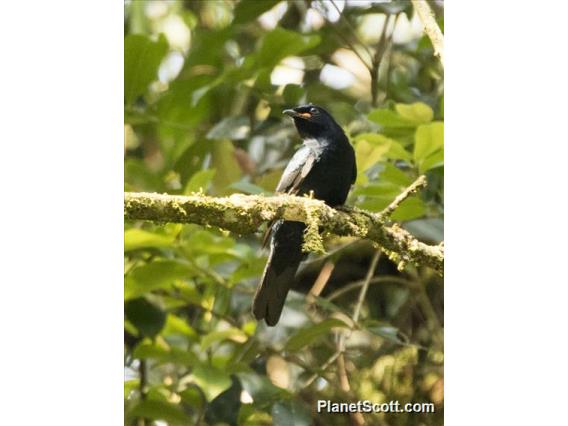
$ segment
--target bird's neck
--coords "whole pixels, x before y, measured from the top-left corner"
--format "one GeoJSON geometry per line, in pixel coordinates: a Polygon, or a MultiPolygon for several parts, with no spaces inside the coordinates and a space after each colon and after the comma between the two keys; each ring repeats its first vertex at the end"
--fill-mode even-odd
{"type": "Polygon", "coordinates": [[[302,139],[304,145],[314,148],[319,147],[319,148],[326,147],[341,146],[345,144],[349,144],[348,140],[345,134],[343,132],[327,135],[327,134],[316,137],[310,136],[304,136],[302,139]]]}

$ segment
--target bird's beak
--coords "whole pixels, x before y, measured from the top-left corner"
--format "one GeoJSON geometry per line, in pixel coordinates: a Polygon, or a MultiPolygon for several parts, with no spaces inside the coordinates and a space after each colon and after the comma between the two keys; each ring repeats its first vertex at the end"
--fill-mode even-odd
{"type": "Polygon", "coordinates": [[[307,113],[300,113],[292,109],[285,109],[287,110],[283,110],[282,113],[294,118],[300,118],[307,119],[311,118],[311,114],[306,112],[307,113]]]}
{"type": "Polygon", "coordinates": [[[294,117],[298,115],[298,113],[292,109],[286,109],[282,111],[282,113],[291,117],[294,117]]]}

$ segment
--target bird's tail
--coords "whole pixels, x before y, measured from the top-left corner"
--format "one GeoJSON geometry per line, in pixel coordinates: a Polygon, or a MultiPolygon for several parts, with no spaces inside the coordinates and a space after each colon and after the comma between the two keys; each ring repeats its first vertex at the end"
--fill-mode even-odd
{"type": "Polygon", "coordinates": [[[295,274],[301,262],[305,256],[302,252],[302,243],[305,224],[298,222],[286,222],[277,222],[273,227],[269,258],[260,283],[254,297],[252,311],[257,320],[264,319],[269,326],[275,326],[279,319],[289,290],[293,282],[295,274]]]}

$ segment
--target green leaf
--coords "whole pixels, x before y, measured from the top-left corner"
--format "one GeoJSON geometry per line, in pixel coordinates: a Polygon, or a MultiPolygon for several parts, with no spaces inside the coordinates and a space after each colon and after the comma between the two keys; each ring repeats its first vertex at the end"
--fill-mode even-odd
{"type": "Polygon", "coordinates": [[[158,260],[136,268],[129,273],[126,278],[124,296],[126,300],[138,297],[148,292],[158,289],[162,289],[169,288],[173,283],[176,280],[191,276],[192,271],[188,265],[172,260],[158,260]]]}
{"type": "Polygon", "coordinates": [[[420,173],[443,164],[443,153],[439,152],[443,150],[444,142],[444,124],[441,122],[434,122],[429,124],[419,126],[416,131],[415,136],[414,159],[419,168],[420,173]],[[433,156],[435,158],[428,159],[433,156]]]}
{"type": "Polygon", "coordinates": [[[230,188],[234,189],[247,194],[267,194],[270,192],[256,185],[249,182],[241,181],[234,183],[230,185],[230,188]]]}
{"type": "Polygon", "coordinates": [[[287,401],[277,402],[273,405],[271,410],[273,423],[274,426],[310,426],[312,423],[310,410],[298,401],[290,400],[287,401]]]}
{"type": "MultiPolygon", "coordinates": [[[[384,157],[389,159],[411,161],[412,157],[410,153],[404,149],[404,147],[397,141],[391,138],[389,138],[381,134],[373,133],[364,133],[356,136],[354,140],[356,144],[363,140],[371,144],[376,147],[385,147],[388,149],[383,153],[384,157]]],[[[360,166],[358,160],[358,168],[360,166]]]]}
{"type": "Polygon", "coordinates": [[[201,170],[193,174],[191,178],[188,181],[184,189],[184,194],[187,195],[191,193],[200,192],[198,191],[202,190],[206,192],[208,188],[210,183],[213,179],[216,173],[216,169],[210,169],[206,170],[201,170]]]}
{"type": "Polygon", "coordinates": [[[287,84],[284,89],[283,94],[284,101],[288,105],[296,105],[300,102],[302,98],[306,93],[304,89],[300,85],[292,84],[287,84]]]}
{"type": "Polygon", "coordinates": [[[250,121],[248,117],[244,116],[234,116],[232,117],[227,117],[218,123],[207,133],[206,137],[209,139],[221,139],[242,140],[248,138],[250,131],[250,121]]]}
{"type": "Polygon", "coordinates": [[[444,166],[444,149],[442,148],[427,157],[419,166],[419,172],[424,173],[429,170],[434,168],[444,166]]]}
{"type": "Polygon", "coordinates": [[[217,171],[213,180],[213,188],[217,194],[222,195],[232,192],[228,187],[234,182],[238,181],[240,178],[242,173],[234,154],[234,145],[229,141],[227,140],[215,141],[212,156],[212,166],[217,171]]]}
{"type": "Polygon", "coordinates": [[[160,420],[168,422],[168,424],[181,425],[186,425],[190,423],[190,419],[186,415],[178,406],[165,401],[149,400],[145,400],[138,403],[128,415],[132,417],[141,417],[156,420],[160,420]]]}
{"type": "Polygon", "coordinates": [[[161,334],[165,336],[178,335],[182,335],[187,337],[193,340],[197,340],[198,336],[196,332],[187,322],[187,321],[176,315],[169,313],[167,317],[165,326],[161,334]]]}
{"type": "Polygon", "coordinates": [[[417,102],[412,104],[396,104],[395,107],[396,112],[403,118],[417,124],[423,124],[431,122],[434,116],[433,110],[426,104],[421,102],[417,102]]]}
{"type": "Polygon", "coordinates": [[[396,184],[400,186],[402,191],[412,183],[413,179],[404,172],[398,168],[391,164],[386,164],[384,170],[380,174],[379,180],[386,181],[396,184]]]}
{"type": "Polygon", "coordinates": [[[280,61],[286,57],[296,55],[306,50],[314,47],[320,43],[321,39],[319,35],[304,35],[278,27],[266,35],[262,41],[258,54],[258,66],[272,68],[277,65],[280,61]]]}
{"type": "Polygon", "coordinates": [[[127,251],[145,248],[158,248],[171,246],[174,241],[175,237],[155,233],[136,228],[125,230],[124,239],[124,250],[127,251]]]}
{"type": "Polygon", "coordinates": [[[369,139],[362,138],[355,143],[355,150],[358,172],[364,172],[377,163],[390,149],[390,142],[387,140],[381,143],[377,142],[376,143],[369,141],[369,139]]]}
{"type": "Polygon", "coordinates": [[[168,49],[168,44],[164,35],[160,35],[157,41],[153,41],[147,36],[136,34],[131,34],[126,37],[124,43],[124,85],[125,103],[130,104],[133,102],[141,95],[145,93],[150,83],[157,78],[158,68],[168,49]]]}
{"type": "Polygon", "coordinates": [[[124,311],[126,317],[130,323],[134,325],[141,334],[145,336],[152,337],[156,336],[161,330],[165,323],[166,316],[165,312],[155,305],[143,298],[138,298],[126,302],[124,311]]]}
{"type": "Polygon", "coordinates": [[[340,320],[335,318],[329,318],[317,324],[311,325],[300,330],[290,338],[286,344],[286,350],[294,352],[313,342],[317,338],[329,332],[332,328],[339,327],[347,327],[347,324],[340,320]]]}
{"type": "Polygon", "coordinates": [[[188,250],[188,254],[191,254],[194,258],[202,254],[212,255],[215,254],[228,254],[235,244],[234,239],[222,236],[206,230],[201,229],[198,227],[189,227],[183,232],[187,232],[187,234],[184,233],[184,244],[188,250]]]}
{"type": "Polygon", "coordinates": [[[205,351],[215,343],[229,339],[240,343],[244,343],[248,338],[246,334],[242,330],[232,327],[226,330],[210,332],[201,339],[201,350],[205,351]]]}
{"type": "Polygon", "coordinates": [[[240,426],[267,426],[272,425],[272,420],[271,415],[264,411],[260,411],[256,408],[256,404],[241,404],[239,411],[238,420],[237,424],[240,426]]]}
{"type": "Polygon", "coordinates": [[[408,338],[401,333],[397,328],[387,323],[382,322],[374,320],[369,320],[364,323],[363,327],[370,332],[384,338],[389,341],[399,344],[404,344],[408,342],[408,338]]]}
{"type": "Polygon", "coordinates": [[[133,357],[137,359],[151,359],[157,363],[162,364],[174,364],[184,366],[192,365],[198,362],[196,356],[191,352],[184,349],[180,349],[173,347],[165,347],[157,343],[142,342],[138,345],[133,352],[133,357]]]}
{"type": "Polygon", "coordinates": [[[401,186],[395,183],[379,178],[378,181],[369,184],[364,186],[356,187],[354,191],[355,194],[358,195],[374,197],[388,197],[394,199],[401,191],[401,186]]]}
{"type": "Polygon", "coordinates": [[[223,371],[207,365],[201,365],[195,367],[192,374],[193,380],[203,391],[208,402],[212,401],[214,399],[220,394],[231,386],[231,380],[229,374],[223,371]]]}
{"type": "Polygon", "coordinates": [[[416,196],[411,196],[402,202],[397,208],[391,216],[393,220],[401,222],[419,218],[423,216],[426,212],[426,207],[422,199],[416,196]]]}
{"type": "Polygon", "coordinates": [[[270,9],[280,1],[278,0],[265,0],[261,1],[255,0],[245,0],[239,2],[236,6],[234,12],[234,17],[233,24],[242,24],[251,21],[270,9]]]}
{"type": "Polygon", "coordinates": [[[396,112],[388,109],[377,109],[370,112],[368,116],[368,119],[386,128],[411,128],[416,127],[416,123],[412,121],[402,117],[396,112]]]}
{"type": "Polygon", "coordinates": [[[139,379],[132,379],[124,382],[124,398],[128,400],[128,398],[132,392],[139,388],[139,383],[140,383],[139,379]]]}

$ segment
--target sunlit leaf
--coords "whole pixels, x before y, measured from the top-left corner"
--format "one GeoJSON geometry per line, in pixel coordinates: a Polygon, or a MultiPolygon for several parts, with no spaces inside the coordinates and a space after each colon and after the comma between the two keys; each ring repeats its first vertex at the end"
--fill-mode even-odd
{"type": "Polygon", "coordinates": [[[127,399],[133,391],[137,389],[139,386],[139,379],[132,379],[124,382],[124,398],[127,399]]]}
{"type": "Polygon", "coordinates": [[[420,163],[419,168],[419,172],[422,173],[434,168],[444,166],[444,148],[442,147],[441,149],[433,153],[424,159],[424,161],[420,163]]]}
{"type": "Polygon", "coordinates": [[[426,104],[421,102],[417,102],[412,104],[403,104],[399,103],[395,105],[395,110],[401,117],[417,124],[424,124],[432,121],[434,114],[432,108],[426,104]]]}
{"type": "Polygon", "coordinates": [[[359,139],[355,145],[355,151],[358,171],[363,172],[367,170],[378,162],[390,149],[390,142],[386,141],[383,143],[374,143],[370,142],[366,139],[359,139]]]}
{"type": "Polygon", "coordinates": [[[414,158],[419,167],[431,155],[443,148],[444,140],[444,124],[441,122],[434,122],[429,124],[421,125],[416,129],[415,137],[414,158]]]}
{"type": "Polygon", "coordinates": [[[165,327],[162,332],[162,336],[178,335],[182,335],[187,337],[194,341],[198,336],[195,330],[189,325],[187,321],[176,315],[170,313],[167,315],[165,327]]]}
{"type": "Polygon", "coordinates": [[[416,123],[401,116],[397,112],[387,109],[377,109],[370,112],[368,116],[369,120],[381,125],[382,126],[388,128],[390,127],[395,128],[411,128],[416,127],[416,123]]]}
{"type": "Polygon", "coordinates": [[[363,140],[377,147],[389,147],[383,156],[387,159],[402,160],[408,161],[412,160],[412,155],[397,141],[395,139],[389,138],[382,134],[374,133],[364,133],[356,136],[354,140],[356,144],[363,140]]]}

